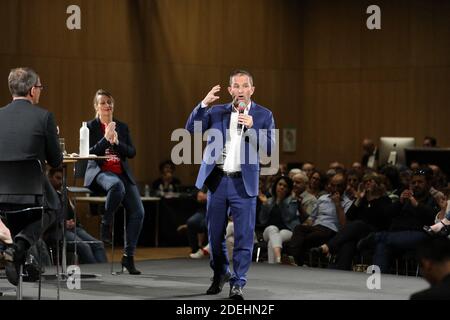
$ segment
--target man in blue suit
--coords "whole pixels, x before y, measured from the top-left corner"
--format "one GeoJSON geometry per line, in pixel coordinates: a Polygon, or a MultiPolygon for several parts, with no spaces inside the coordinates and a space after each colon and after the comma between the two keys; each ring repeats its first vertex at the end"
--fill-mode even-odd
{"type": "Polygon", "coordinates": [[[213,281],[206,294],[218,294],[222,289],[225,282],[230,281],[230,299],[243,300],[243,293],[242,289],[246,283],[246,274],[251,263],[256,211],[256,198],[258,194],[258,187],[260,170],[259,161],[259,152],[263,152],[269,157],[275,144],[275,126],[273,116],[271,111],[250,100],[254,92],[253,79],[249,72],[242,70],[236,70],[231,75],[228,90],[233,99],[232,103],[211,106],[219,97],[215,95],[220,91],[220,85],[215,86],[192,112],[185,127],[192,133],[197,132],[205,133],[208,129],[208,142],[197,179],[196,186],[201,189],[205,184],[208,188],[207,213],[206,218],[207,222],[209,241],[211,247],[210,264],[214,272],[213,281]],[[225,234],[229,211],[233,219],[235,240],[233,255],[233,273],[230,272],[225,242],[225,234]]]}

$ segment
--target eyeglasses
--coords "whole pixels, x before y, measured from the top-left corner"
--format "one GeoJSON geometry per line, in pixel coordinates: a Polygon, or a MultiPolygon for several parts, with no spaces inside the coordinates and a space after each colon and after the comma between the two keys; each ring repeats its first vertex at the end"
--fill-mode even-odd
{"type": "Polygon", "coordinates": [[[42,85],[36,85],[32,87],[38,88],[42,90],[44,89],[44,86],[42,85]]]}
{"type": "Polygon", "coordinates": [[[417,169],[419,170],[415,170],[413,173],[413,175],[428,175],[431,173],[427,170],[423,169],[417,169]]]}

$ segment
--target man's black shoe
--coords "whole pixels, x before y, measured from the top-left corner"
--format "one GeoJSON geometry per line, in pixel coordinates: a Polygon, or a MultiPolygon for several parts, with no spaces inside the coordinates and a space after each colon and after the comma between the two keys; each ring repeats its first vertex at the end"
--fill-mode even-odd
{"type": "Polygon", "coordinates": [[[372,232],[371,233],[357,243],[357,247],[358,251],[362,251],[367,249],[371,249],[375,248],[376,244],[376,233],[372,232]]]}
{"type": "Polygon", "coordinates": [[[241,287],[237,285],[233,285],[230,289],[229,298],[233,300],[244,300],[243,292],[241,287]]]}
{"type": "Polygon", "coordinates": [[[225,283],[229,281],[231,277],[231,273],[227,272],[226,274],[221,276],[218,278],[214,277],[211,285],[206,292],[207,295],[213,295],[217,294],[221,292],[223,287],[225,283]]]}
{"type": "Polygon", "coordinates": [[[6,263],[5,268],[5,272],[8,280],[12,285],[17,286],[19,282],[19,278],[20,266],[24,263],[25,257],[24,253],[20,251],[16,245],[12,245],[5,250],[4,255],[5,261],[6,263]]]}
{"type": "Polygon", "coordinates": [[[37,266],[32,263],[25,263],[24,268],[24,272],[23,281],[26,282],[35,282],[39,280],[40,271],[39,270],[39,266],[37,266]]]}

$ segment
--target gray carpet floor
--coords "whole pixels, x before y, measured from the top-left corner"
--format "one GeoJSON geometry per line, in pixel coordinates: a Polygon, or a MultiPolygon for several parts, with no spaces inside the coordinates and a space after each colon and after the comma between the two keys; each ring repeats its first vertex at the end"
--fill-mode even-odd
{"type": "MultiPolygon", "coordinates": [[[[380,289],[368,289],[367,282],[370,275],[365,273],[340,271],[316,268],[296,267],[285,265],[270,265],[266,263],[253,263],[248,274],[248,282],[244,291],[246,300],[406,300],[413,293],[429,287],[423,278],[389,275],[381,275],[380,289]]],[[[81,265],[81,274],[97,274],[96,279],[80,279],[80,289],[69,289],[66,281],[60,281],[60,300],[144,300],[148,299],[165,300],[214,300],[227,298],[229,288],[227,284],[221,294],[214,296],[203,295],[210,284],[211,271],[207,260],[171,259],[138,262],[137,267],[142,271],[142,275],[134,276],[128,274],[110,275],[110,264],[90,265],[81,265]]],[[[56,299],[56,280],[47,279],[43,283],[43,299],[56,299]]],[[[15,298],[15,290],[6,279],[0,279],[0,290],[3,294],[0,300],[10,300],[15,298]]],[[[24,283],[23,299],[35,299],[37,295],[37,283],[24,283]]],[[[46,275],[50,275],[56,271],[52,268],[47,268],[46,275]]],[[[120,264],[116,263],[114,268],[118,269],[120,264]]]]}

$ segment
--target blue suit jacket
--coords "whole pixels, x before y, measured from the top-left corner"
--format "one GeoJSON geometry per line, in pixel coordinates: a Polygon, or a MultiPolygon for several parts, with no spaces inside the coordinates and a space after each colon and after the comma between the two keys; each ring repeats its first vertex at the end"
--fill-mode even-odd
{"type": "MultiPolygon", "coordinates": [[[[253,117],[253,127],[245,132],[241,143],[245,143],[244,148],[245,152],[241,156],[241,170],[246,192],[249,196],[257,196],[259,191],[258,186],[260,169],[258,152],[260,147],[269,157],[275,144],[275,125],[273,116],[271,111],[253,102],[248,114],[253,117]],[[261,129],[266,129],[267,133],[260,132],[261,129]],[[250,161],[255,159],[257,161],[250,161]]],[[[201,131],[202,134],[209,129],[216,129],[222,133],[222,148],[214,152],[210,148],[214,142],[213,135],[209,134],[202,162],[196,182],[196,187],[201,189],[216,165],[216,161],[219,159],[226,141],[226,132],[229,128],[232,109],[232,103],[204,108],[201,108],[201,103],[196,107],[191,114],[186,124],[186,129],[192,133],[201,131]],[[196,129],[193,124],[198,121],[201,122],[201,129],[196,129]]]]}

